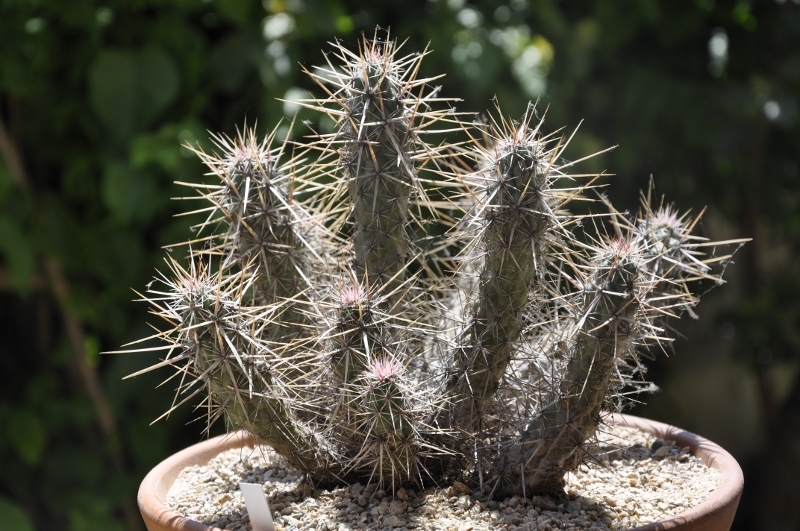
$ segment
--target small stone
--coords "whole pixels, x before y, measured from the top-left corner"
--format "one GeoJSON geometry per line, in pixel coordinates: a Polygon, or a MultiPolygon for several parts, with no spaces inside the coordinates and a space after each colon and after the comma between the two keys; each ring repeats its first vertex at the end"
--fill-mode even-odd
{"type": "Polygon", "coordinates": [[[401,488],[396,492],[395,497],[400,500],[405,501],[409,501],[409,496],[407,491],[403,488],[401,488]]]}
{"type": "Polygon", "coordinates": [[[650,446],[651,451],[655,452],[662,447],[670,445],[667,441],[662,438],[656,438],[652,443],[650,446]]]}
{"type": "Polygon", "coordinates": [[[556,505],[550,497],[546,496],[532,496],[530,499],[531,503],[546,510],[556,510],[556,505]]]}
{"type": "Polygon", "coordinates": [[[218,505],[222,505],[231,500],[232,498],[230,494],[226,492],[219,497],[217,498],[216,503],[218,505]]]}
{"type": "Polygon", "coordinates": [[[398,515],[404,513],[407,507],[407,503],[397,500],[390,502],[389,509],[389,513],[393,515],[398,515]]]}
{"type": "Polygon", "coordinates": [[[465,484],[459,481],[455,481],[452,486],[452,487],[456,494],[469,494],[471,493],[471,489],[465,484]]]}
{"type": "Polygon", "coordinates": [[[400,527],[402,523],[400,519],[396,515],[392,515],[387,517],[383,519],[383,526],[391,528],[400,527]]]}
{"type": "Polygon", "coordinates": [[[660,459],[666,457],[670,454],[670,447],[665,445],[663,445],[659,447],[653,452],[653,457],[660,459]]]}

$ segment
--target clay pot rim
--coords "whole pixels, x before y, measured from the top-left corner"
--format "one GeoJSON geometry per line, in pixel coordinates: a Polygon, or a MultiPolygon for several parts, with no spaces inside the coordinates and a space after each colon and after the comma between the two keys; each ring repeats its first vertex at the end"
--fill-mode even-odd
{"type": "Polygon", "coordinates": [[[671,425],[636,416],[613,413],[606,416],[605,420],[611,424],[635,427],[661,438],[674,441],[682,447],[690,447],[692,455],[699,457],[705,465],[718,470],[721,474],[720,487],[701,503],[672,517],[632,529],[631,531],[665,531],[679,528],[684,531],[717,530],[729,530],[736,512],[744,484],[743,473],[738,463],[731,454],[717,444],[696,434],[671,425]]]}
{"type": "MultiPolygon", "coordinates": [[[[744,481],[741,469],[730,453],[711,441],[695,434],[667,424],[631,415],[615,413],[606,415],[604,420],[612,424],[635,427],[658,437],[676,441],[679,445],[690,447],[691,453],[702,459],[705,464],[720,471],[722,475],[720,487],[705,500],[696,506],[670,518],[635,528],[629,531],[665,531],[681,527],[686,530],[715,529],[729,529],[741,496],[744,481]],[[712,526],[711,521],[726,522],[727,528],[712,526]]],[[[178,475],[185,467],[205,463],[218,454],[229,449],[256,444],[255,437],[245,432],[235,432],[213,438],[191,446],[167,458],[151,470],[142,481],[138,494],[138,505],[149,531],[225,531],[189,519],[176,513],[165,505],[166,494],[178,475]]]]}

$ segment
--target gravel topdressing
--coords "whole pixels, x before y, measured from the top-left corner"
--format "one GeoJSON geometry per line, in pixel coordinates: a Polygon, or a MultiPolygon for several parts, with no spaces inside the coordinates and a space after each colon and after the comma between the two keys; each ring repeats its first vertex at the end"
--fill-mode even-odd
{"type": "Polygon", "coordinates": [[[238,482],[262,483],[274,518],[276,531],[304,530],[339,531],[405,529],[456,531],[471,531],[504,529],[508,531],[551,530],[612,530],[636,527],[679,513],[700,503],[720,486],[720,473],[689,454],[687,449],[631,428],[611,425],[598,434],[598,443],[588,464],[568,476],[564,496],[556,499],[543,495],[525,499],[517,496],[500,501],[491,501],[458,481],[450,487],[417,492],[412,489],[400,489],[393,496],[375,487],[358,484],[333,490],[313,490],[285,466],[269,447],[246,447],[223,452],[204,466],[188,467],[181,472],[168,493],[166,505],[190,519],[233,531],[252,531],[238,482]]]}

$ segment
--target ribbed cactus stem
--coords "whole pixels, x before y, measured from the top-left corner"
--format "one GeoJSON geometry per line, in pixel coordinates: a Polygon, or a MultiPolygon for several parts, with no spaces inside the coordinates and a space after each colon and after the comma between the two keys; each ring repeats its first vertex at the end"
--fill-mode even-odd
{"type": "MultiPolygon", "coordinates": [[[[239,253],[244,257],[257,256],[262,268],[260,275],[255,284],[257,303],[271,303],[284,300],[294,296],[302,287],[302,278],[298,273],[297,268],[300,262],[296,254],[300,248],[291,217],[287,207],[288,199],[275,181],[276,175],[265,172],[263,183],[251,182],[247,202],[243,201],[241,210],[237,213],[236,222],[232,227],[235,231],[235,242],[239,253]]],[[[248,188],[246,182],[243,187],[248,188]]]]}
{"type": "Polygon", "coordinates": [[[369,434],[366,446],[369,450],[374,461],[373,467],[378,473],[380,481],[394,484],[413,479],[417,463],[416,458],[417,444],[408,405],[398,381],[400,367],[397,361],[386,358],[373,362],[365,380],[366,391],[363,403],[365,415],[365,432],[369,434]]]}
{"type": "Polygon", "coordinates": [[[381,353],[381,325],[376,322],[376,309],[369,297],[360,286],[346,286],[341,289],[335,305],[335,327],[331,332],[332,352],[330,358],[330,366],[333,386],[337,396],[337,405],[332,415],[330,424],[345,448],[359,447],[363,445],[364,437],[363,431],[359,429],[359,422],[363,404],[362,387],[359,383],[369,365],[371,357],[381,353]]]}
{"type": "Polygon", "coordinates": [[[367,366],[369,359],[369,349],[379,348],[380,342],[378,335],[380,330],[373,320],[374,316],[374,310],[368,297],[357,287],[345,287],[340,295],[340,301],[336,309],[337,315],[336,328],[332,337],[333,347],[333,353],[331,357],[331,369],[339,384],[346,386],[354,381],[363,373],[367,366]]]}
{"type": "MultiPolygon", "coordinates": [[[[209,391],[214,394],[215,400],[224,411],[229,426],[236,429],[246,429],[272,448],[294,466],[306,472],[315,471],[320,465],[319,456],[310,432],[297,423],[284,402],[261,393],[249,393],[247,387],[247,381],[243,378],[237,378],[236,371],[217,370],[216,374],[207,379],[209,391]]],[[[218,356],[218,352],[206,357],[212,359],[218,356]]],[[[265,385],[269,386],[273,385],[268,377],[265,385]]],[[[209,365],[210,370],[215,371],[215,366],[209,365]]]]}
{"type": "Polygon", "coordinates": [[[215,275],[209,277],[201,267],[183,280],[175,308],[182,321],[185,332],[183,346],[194,359],[193,371],[206,385],[213,401],[224,414],[230,427],[247,429],[271,446],[293,464],[308,470],[316,453],[311,440],[311,434],[296,421],[275,388],[269,368],[262,359],[259,339],[252,334],[254,328],[247,314],[242,313],[239,301],[231,300],[226,293],[221,292],[215,275]]]}
{"type": "Polygon", "coordinates": [[[482,238],[483,263],[480,275],[477,298],[473,308],[474,316],[461,360],[466,374],[457,393],[462,399],[456,406],[455,417],[457,425],[470,430],[475,429],[492,401],[512,356],[523,325],[523,310],[536,280],[537,267],[542,261],[542,240],[549,223],[544,187],[547,179],[534,145],[512,143],[500,152],[490,176],[493,180],[487,191],[488,200],[483,211],[484,232],[482,238]]]}
{"type": "MultiPolygon", "coordinates": [[[[219,174],[223,187],[214,199],[227,221],[228,228],[223,249],[229,264],[258,271],[258,276],[253,285],[253,304],[258,305],[281,304],[294,297],[306,287],[302,272],[306,268],[304,246],[298,235],[301,225],[302,210],[292,201],[286,170],[279,165],[283,148],[269,149],[274,134],[259,143],[252,129],[232,139],[216,137],[217,144],[225,150],[225,156],[219,159],[201,153],[203,160],[219,174]],[[258,267],[251,267],[254,260],[258,267]]],[[[274,339],[290,340],[301,334],[304,318],[294,305],[289,304],[283,309],[280,326],[276,324],[269,327],[265,335],[274,339]]]]}
{"type": "Polygon", "coordinates": [[[376,46],[364,50],[361,59],[352,66],[353,77],[345,88],[347,97],[344,103],[346,118],[341,125],[341,135],[344,140],[341,155],[349,185],[349,190],[353,205],[355,266],[359,281],[368,286],[385,286],[384,292],[389,293],[402,283],[408,245],[406,230],[409,201],[414,179],[414,169],[410,154],[413,147],[413,136],[410,130],[410,111],[402,99],[402,83],[391,57],[391,51],[383,52],[376,46]]]}
{"type": "Polygon", "coordinates": [[[609,384],[615,370],[616,361],[624,356],[630,349],[637,334],[635,317],[639,304],[635,290],[638,277],[640,260],[627,252],[628,242],[618,242],[621,253],[615,252],[596,264],[597,269],[585,292],[585,309],[581,317],[583,321],[558,392],[532,421],[523,434],[520,460],[509,459],[506,464],[514,476],[521,474],[528,493],[554,492],[563,487],[565,473],[580,465],[587,440],[594,435],[600,420],[601,409],[608,396],[609,384]],[[522,462],[523,470],[517,467],[522,462]]]}
{"type": "MultiPolygon", "coordinates": [[[[388,374],[382,375],[381,372],[388,372],[392,369],[376,368],[372,372],[367,402],[369,411],[374,415],[372,425],[374,434],[379,437],[387,437],[397,435],[407,437],[411,435],[412,431],[405,412],[406,407],[401,391],[392,375],[388,374]]],[[[388,361],[379,361],[374,364],[378,367],[382,365],[387,366],[394,362],[388,361]]]]}
{"type": "Polygon", "coordinates": [[[382,483],[397,484],[410,478],[416,464],[415,454],[416,444],[407,403],[398,381],[401,365],[392,358],[386,315],[381,313],[362,288],[350,286],[341,289],[336,308],[337,321],[332,336],[331,370],[339,398],[331,423],[344,447],[356,450],[351,456],[348,468],[361,475],[374,476],[382,483]]]}

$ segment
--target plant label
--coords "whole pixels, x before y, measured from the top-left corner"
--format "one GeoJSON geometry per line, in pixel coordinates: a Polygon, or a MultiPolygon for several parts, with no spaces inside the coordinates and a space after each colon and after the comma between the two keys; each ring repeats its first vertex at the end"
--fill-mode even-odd
{"type": "Polygon", "coordinates": [[[253,531],[275,531],[270,509],[262,488],[262,485],[258,484],[240,483],[240,489],[244,498],[253,531]]]}

